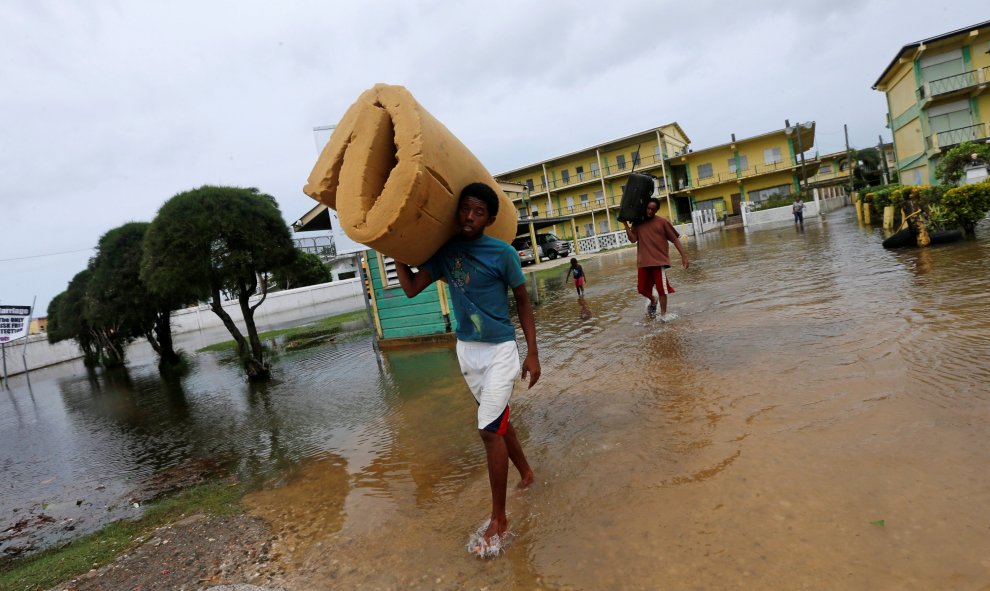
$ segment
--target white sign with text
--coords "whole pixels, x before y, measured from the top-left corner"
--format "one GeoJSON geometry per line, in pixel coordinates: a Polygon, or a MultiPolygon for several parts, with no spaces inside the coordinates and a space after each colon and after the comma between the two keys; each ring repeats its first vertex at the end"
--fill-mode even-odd
{"type": "Polygon", "coordinates": [[[22,306],[0,305],[0,343],[5,343],[26,337],[28,333],[30,316],[31,316],[31,306],[22,306]]]}

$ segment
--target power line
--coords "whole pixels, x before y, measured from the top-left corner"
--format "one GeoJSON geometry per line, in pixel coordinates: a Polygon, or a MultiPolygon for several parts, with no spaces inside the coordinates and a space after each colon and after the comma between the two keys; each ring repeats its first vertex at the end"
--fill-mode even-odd
{"type": "Polygon", "coordinates": [[[35,255],[3,259],[0,259],[0,262],[6,262],[39,258],[69,254],[95,250],[95,247],[91,247],[87,248],[75,250],[35,255]]]}

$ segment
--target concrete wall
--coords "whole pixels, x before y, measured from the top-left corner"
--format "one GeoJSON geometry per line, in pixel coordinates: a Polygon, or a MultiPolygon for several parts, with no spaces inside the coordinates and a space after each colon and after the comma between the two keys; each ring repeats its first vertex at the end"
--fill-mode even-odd
{"type": "MultiPolygon", "coordinates": [[[[290,325],[295,320],[314,319],[362,309],[365,307],[361,280],[356,278],[324,284],[270,293],[263,304],[255,311],[255,320],[259,331],[268,330],[275,325],[290,325]]],[[[184,340],[198,347],[232,339],[218,316],[206,304],[172,312],[172,331],[177,343],[184,340]],[[181,338],[192,333],[209,336],[207,338],[181,338]]],[[[34,335],[27,339],[26,359],[28,369],[35,369],[80,358],[82,354],[76,342],[72,340],[49,344],[45,335],[34,335]]],[[[25,340],[20,340],[6,345],[7,375],[13,375],[24,372],[25,340]]],[[[243,317],[236,301],[224,303],[224,308],[243,332],[243,317]]],[[[147,346],[142,338],[130,346],[147,346]]],[[[252,298],[252,304],[259,300],[261,296],[252,298]]]]}
{"type": "MultiPolygon", "coordinates": [[[[330,283],[270,293],[263,304],[255,311],[255,319],[259,326],[270,321],[271,318],[283,316],[288,312],[295,311],[306,312],[300,317],[313,317],[325,312],[330,315],[364,308],[364,304],[360,279],[355,278],[330,283]]],[[[222,321],[211,309],[208,304],[172,312],[172,330],[174,334],[223,326],[222,321]]],[[[223,308],[239,326],[243,326],[243,317],[237,300],[224,303],[223,308]]],[[[261,296],[257,296],[251,299],[252,306],[261,296]]]]}
{"type": "MultiPolygon", "coordinates": [[[[794,220],[791,205],[753,212],[743,213],[744,223],[748,230],[769,225],[779,225],[785,223],[793,223],[794,220]]],[[[814,221],[819,212],[825,213],[850,204],[850,199],[846,196],[839,196],[835,197],[806,202],[803,217],[806,223],[814,221]]]]}

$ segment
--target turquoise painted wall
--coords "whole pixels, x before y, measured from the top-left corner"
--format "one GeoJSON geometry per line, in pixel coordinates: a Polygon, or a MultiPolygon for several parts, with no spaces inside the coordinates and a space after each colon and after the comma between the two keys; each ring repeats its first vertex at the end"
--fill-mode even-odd
{"type": "MultiPolygon", "coordinates": [[[[382,328],[383,338],[398,338],[433,335],[447,332],[445,319],[442,313],[437,288],[438,284],[442,289],[447,290],[446,284],[441,282],[432,284],[414,298],[408,298],[400,286],[384,287],[377,254],[374,250],[367,250],[366,254],[369,264],[369,270],[377,306],[379,319],[382,328]]],[[[451,330],[456,330],[456,319],[450,314],[451,330]]],[[[449,291],[447,297],[449,302],[449,291]]]]}

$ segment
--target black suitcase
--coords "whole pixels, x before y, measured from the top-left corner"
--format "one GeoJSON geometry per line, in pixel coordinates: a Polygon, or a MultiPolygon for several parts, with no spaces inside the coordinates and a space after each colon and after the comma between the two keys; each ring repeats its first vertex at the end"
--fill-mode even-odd
{"type": "Polygon", "coordinates": [[[654,179],[650,176],[638,173],[631,173],[624,188],[618,215],[618,220],[636,223],[643,221],[646,216],[646,207],[654,192],[654,179]]]}

